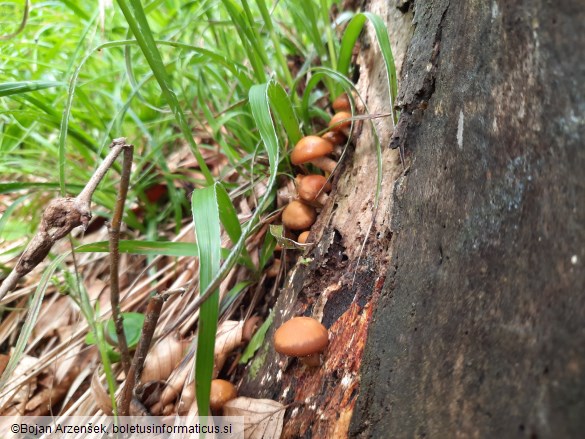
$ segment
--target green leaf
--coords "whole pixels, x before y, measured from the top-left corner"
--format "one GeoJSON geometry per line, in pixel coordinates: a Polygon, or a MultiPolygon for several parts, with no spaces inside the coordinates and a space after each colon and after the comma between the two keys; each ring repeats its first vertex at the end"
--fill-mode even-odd
{"type": "MultiPolygon", "coordinates": [[[[275,112],[278,117],[278,119],[286,131],[291,147],[295,145],[303,136],[302,132],[299,128],[299,122],[294,111],[293,106],[288,96],[283,88],[279,86],[268,87],[268,97],[270,101],[271,107],[275,112]]],[[[282,152],[286,155],[286,150],[282,152]]]]}
{"type": "MultiPolygon", "coordinates": [[[[217,191],[218,183],[212,186],[194,191],[192,197],[192,214],[197,238],[199,261],[199,291],[203,293],[219,270],[220,266],[221,235],[220,220],[220,211],[218,203],[217,191]]],[[[203,303],[200,309],[198,335],[198,340],[195,365],[195,382],[197,402],[200,412],[203,416],[207,416],[209,412],[209,405],[210,391],[213,372],[215,337],[216,337],[219,308],[219,289],[215,288],[211,295],[203,303]]]]}
{"type": "MultiPolygon", "coordinates": [[[[119,242],[119,253],[138,254],[150,256],[156,256],[161,255],[177,257],[191,257],[198,252],[198,247],[196,243],[157,241],[124,240],[119,242]]],[[[76,248],[76,251],[84,253],[87,252],[109,252],[109,241],[101,241],[95,243],[85,244],[76,248]]],[[[248,257],[238,257],[237,261],[254,272],[256,268],[248,257]]],[[[222,260],[227,258],[234,252],[230,249],[222,248],[221,250],[222,260]]]]}
{"type": "Polygon", "coordinates": [[[272,323],[274,318],[274,311],[271,311],[267,319],[257,330],[242,354],[239,364],[246,364],[252,357],[257,350],[263,345],[267,330],[268,330],[272,323]]]}
{"type": "Polygon", "coordinates": [[[283,225],[270,225],[269,228],[270,233],[275,239],[277,243],[286,249],[299,250],[303,250],[309,245],[305,244],[301,244],[284,236],[283,225]]]}
{"type": "MultiPolygon", "coordinates": [[[[130,350],[137,346],[141,334],[145,316],[140,313],[131,312],[121,313],[123,320],[123,326],[127,341],[128,347],[130,350]]],[[[112,318],[109,318],[104,328],[107,333],[105,334],[106,340],[110,340],[117,346],[118,341],[114,322],[112,318]]],[[[86,336],[85,343],[89,345],[96,344],[95,335],[90,331],[86,336]]]]}

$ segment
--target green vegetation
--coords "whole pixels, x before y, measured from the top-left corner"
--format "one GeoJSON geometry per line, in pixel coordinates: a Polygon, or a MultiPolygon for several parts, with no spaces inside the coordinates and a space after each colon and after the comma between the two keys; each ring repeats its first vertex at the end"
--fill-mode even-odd
{"type": "MultiPolygon", "coordinates": [[[[303,2],[303,7],[291,0],[276,2],[237,0],[185,2],[158,0],[143,4],[138,0],[119,0],[111,7],[105,2],[60,2],[34,3],[22,32],[0,43],[0,193],[4,214],[0,220],[0,239],[15,244],[0,248],[3,262],[19,254],[36,229],[44,205],[56,195],[77,194],[93,174],[114,138],[123,137],[135,145],[135,157],[124,221],[130,231],[120,245],[120,252],[146,256],[146,272],[153,274],[155,261],[164,256],[199,258],[197,291],[203,303],[195,301],[190,311],[200,308],[195,377],[200,413],[207,413],[215,337],[219,314],[231,308],[260,279],[276,244],[269,232],[261,242],[257,261],[248,252],[246,243],[268,223],[274,211],[279,176],[293,175],[288,156],[293,145],[304,135],[323,131],[330,117],[325,106],[343,91],[352,92],[351,73],[352,50],[367,20],[373,24],[388,70],[390,109],[396,93],[396,77],[387,32],[378,16],[343,11],[332,18],[333,1],[303,2]],[[248,281],[234,284],[220,303],[219,286],[229,273],[240,265],[248,269],[248,281]],[[171,241],[182,229],[187,218],[197,236],[197,244],[171,241]],[[252,213],[239,219],[239,201],[253,198],[252,213]],[[180,167],[177,162],[190,155],[196,162],[180,167]],[[162,188],[163,195],[155,196],[152,191],[162,188]]],[[[112,217],[121,167],[116,163],[93,197],[95,216],[112,217]]],[[[22,354],[54,270],[70,270],[61,256],[48,268],[29,306],[27,325],[19,340],[22,354]]],[[[84,268],[78,268],[76,295],[91,332],[98,335],[106,320],[90,302],[84,284],[84,268]]],[[[0,7],[0,27],[6,35],[19,30],[23,1],[4,1],[0,7]]],[[[107,242],[82,245],[73,238],[74,254],[107,252],[107,242]]],[[[93,335],[90,340],[97,343],[104,359],[107,351],[103,337],[93,335]]],[[[111,391],[114,386],[110,371],[106,371],[111,391]]]]}

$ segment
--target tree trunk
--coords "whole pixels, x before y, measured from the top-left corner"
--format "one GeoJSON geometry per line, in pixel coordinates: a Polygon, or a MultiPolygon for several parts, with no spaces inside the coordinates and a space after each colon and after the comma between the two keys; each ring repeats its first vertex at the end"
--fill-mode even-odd
{"type": "Polygon", "coordinates": [[[578,438],[585,432],[585,168],[585,64],[582,50],[585,46],[585,3],[581,0],[553,2],[535,0],[454,2],[445,1],[415,2],[416,31],[410,45],[401,84],[402,132],[397,133],[409,153],[410,172],[397,184],[392,224],[392,262],[369,334],[356,413],[352,420],[351,435],[362,437],[483,437],[578,438]]]}
{"type": "MultiPolygon", "coordinates": [[[[581,144],[585,135],[585,63],[581,60],[585,39],[583,0],[550,3],[543,0],[451,2],[447,0],[414,1],[413,12],[401,13],[411,2],[373,1],[368,7],[387,21],[398,66],[404,61],[400,84],[400,121],[395,131],[389,118],[374,120],[383,144],[405,149],[406,169],[401,166],[395,149],[383,148],[383,190],[375,211],[376,155],[368,123],[363,123],[354,148],[336,179],[333,199],[326,205],[312,234],[321,237],[292,272],[276,304],[274,322],[241,387],[243,395],[276,399],[288,405],[283,437],[341,438],[346,437],[578,437],[585,429],[585,285],[585,151],[581,144]],[[270,341],[275,328],[294,315],[314,315],[330,329],[330,343],[321,368],[311,370],[274,352],[270,341]]],[[[383,65],[372,32],[362,38],[359,88],[371,114],[389,112],[383,65]]]]}

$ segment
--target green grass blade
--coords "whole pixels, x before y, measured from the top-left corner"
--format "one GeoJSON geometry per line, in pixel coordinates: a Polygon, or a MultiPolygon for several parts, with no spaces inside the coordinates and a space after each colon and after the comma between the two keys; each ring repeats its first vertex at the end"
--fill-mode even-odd
{"type": "Polygon", "coordinates": [[[375,14],[367,12],[357,14],[351,19],[347,26],[342,39],[339,57],[338,71],[346,76],[348,75],[353,49],[358,38],[367,20],[369,20],[374,29],[385,65],[388,82],[388,89],[390,106],[393,117],[394,123],[397,123],[397,114],[394,108],[394,104],[397,94],[397,80],[395,64],[386,26],[381,18],[375,14]]]}
{"type": "Polygon", "coordinates": [[[61,82],[53,81],[45,81],[39,80],[37,81],[24,81],[8,82],[0,84],[0,97],[10,96],[10,95],[27,93],[40,90],[49,88],[62,86],[65,85],[61,82]]]}
{"type": "Polygon", "coordinates": [[[0,217],[0,242],[1,242],[8,238],[6,237],[5,228],[8,222],[10,217],[15,209],[23,202],[28,198],[28,195],[23,195],[12,202],[4,211],[0,217]]]}
{"type": "MultiPolygon", "coordinates": [[[[219,270],[220,266],[221,233],[220,224],[220,214],[216,192],[217,184],[194,191],[192,197],[192,213],[199,251],[199,292],[205,291],[219,270]]],[[[219,291],[216,287],[213,292],[202,305],[200,310],[195,368],[195,382],[197,402],[200,415],[207,416],[209,412],[209,400],[214,361],[214,350],[219,308],[219,291]]]]}
{"type": "MultiPolygon", "coordinates": [[[[246,224],[238,241],[233,247],[227,259],[225,260],[220,269],[210,282],[205,291],[200,291],[200,295],[203,300],[211,295],[219,286],[221,282],[233,267],[237,261],[240,254],[245,246],[246,239],[252,233],[258,222],[259,217],[273,197],[273,192],[277,174],[277,170],[280,154],[278,138],[272,119],[270,110],[269,91],[270,87],[281,87],[273,81],[267,84],[254,85],[250,90],[249,99],[254,119],[262,138],[264,147],[269,159],[269,165],[270,173],[266,192],[260,200],[258,206],[251,218],[246,224]]],[[[196,309],[196,303],[193,309],[196,309]]]]}
{"type": "Polygon", "coordinates": [[[240,239],[242,232],[240,223],[238,219],[236,211],[230,198],[223,185],[216,185],[216,195],[220,219],[231,241],[234,243],[240,239]]]}
{"type": "MultiPolygon", "coordinates": [[[[154,241],[122,240],[119,244],[119,253],[136,254],[150,256],[157,256],[162,255],[174,257],[191,257],[199,251],[196,243],[176,242],[154,241]]],[[[109,252],[109,241],[94,242],[96,243],[85,244],[75,248],[76,252],[86,253],[90,252],[97,253],[105,253],[109,252]]],[[[254,272],[256,269],[252,262],[245,258],[239,257],[238,262],[254,272]]],[[[222,248],[221,253],[222,260],[227,258],[231,255],[232,249],[222,248]]]]}
{"type": "MultiPolygon", "coordinates": [[[[9,193],[24,190],[37,189],[47,191],[45,190],[50,190],[50,191],[59,189],[59,184],[57,183],[26,182],[12,182],[8,183],[0,183],[0,193],[9,193]]],[[[65,187],[69,193],[75,193],[80,191],[85,187],[82,185],[72,184],[65,187]]]]}
{"type": "Polygon", "coordinates": [[[284,89],[280,86],[275,86],[277,85],[268,88],[268,96],[272,109],[275,111],[279,121],[282,125],[286,132],[289,140],[289,146],[294,146],[303,136],[303,135],[299,128],[299,122],[297,118],[291,101],[284,89]]]}
{"type": "Polygon", "coordinates": [[[255,38],[252,31],[254,24],[247,21],[245,12],[242,7],[232,0],[221,0],[228,13],[234,25],[246,52],[255,74],[257,82],[266,82],[266,74],[264,70],[264,65],[268,64],[268,60],[262,56],[263,46],[263,41],[255,38]]]}
{"type": "Polygon", "coordinates": [[[13,350],[11,353],[9,361],[0,379],[0,388],[3,388],[18,365],[20,361],[33,330],[39,314],[43,300],[44,294],[49,285],[52,275],[59,265],[69,256],[69,251],[57,257],[45,270],[29,304],[29,307],[25,321],[13,350]]]}
{"type": "Polygon", "coordinates": [[[140,0],[116,0],[149,65],[152,70],[166,100],[172,111],[184,137],[190,146],[200,168],[208,184],[212,184],[214,180],[212,175],[195,141],[186,117],[180,105],[176,95],[171,85],[171,80],[166,71],[159,51],[157,47],[145,14],[141,4],[140,0]]]}
{"type": "Polygon", "coordinates": [[[271,38],[275,53],[276,59],[281,70],[282,75],[289,89],[291,90],[294,82],[285,57],[282,51],[281,44],[279,37],[273,25],[272,20],[265,1],[263,0],[256,0],[256,4],[257,4],[263,19],[266,28],[271,38]]]}

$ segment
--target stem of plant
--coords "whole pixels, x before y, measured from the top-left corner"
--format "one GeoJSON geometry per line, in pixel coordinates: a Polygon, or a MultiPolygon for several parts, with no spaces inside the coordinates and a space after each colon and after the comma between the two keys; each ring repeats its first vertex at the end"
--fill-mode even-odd
{"type": "Polygon", "coordinates": [[[123,370],[128,374],[130,367],[130,361],[131,361],[123,326],[123,316],[121,315],[119,299],[119,248],[120,230],[129,184],[133,154],[133,145],[124,144],[123,157],[122,172],[119,191],[113,215],[112,220],[109,226],[110,250],[110,296],[112,312],[112,316],[115,326],[116,333],[121,356],[121,362],[123,370]]]}
{"type": "Polygon", "coordinates": [[[76,227],[81,226],[86,226],[91,216],[91,198],[97,187],[125,145],[125,138],[114,139],[110,146],[111,150],[95,172],[79,195],[75,198],[65,197],[53,199],[44,210],[39,229],[24,251],[16,265],[5,280],[0,285],[0,301],[9,292],[15,288],[20,278],[27,274],[45,259],[55,242],[64,237],[76,227]]]}
{"type": "Polygon", "coordinates": [[[119,406],[119,412],[120,416],[128,416],[131,403],[134,391],[135,384],[140,381],[141,376],[145,361],[163,305],[169,295],[169,293],[155,294],[150,300],[148,304],[140,339],[134,355],[132,363],[126,375],[126,380],[121,394],[121,398],[119,406]]]}

